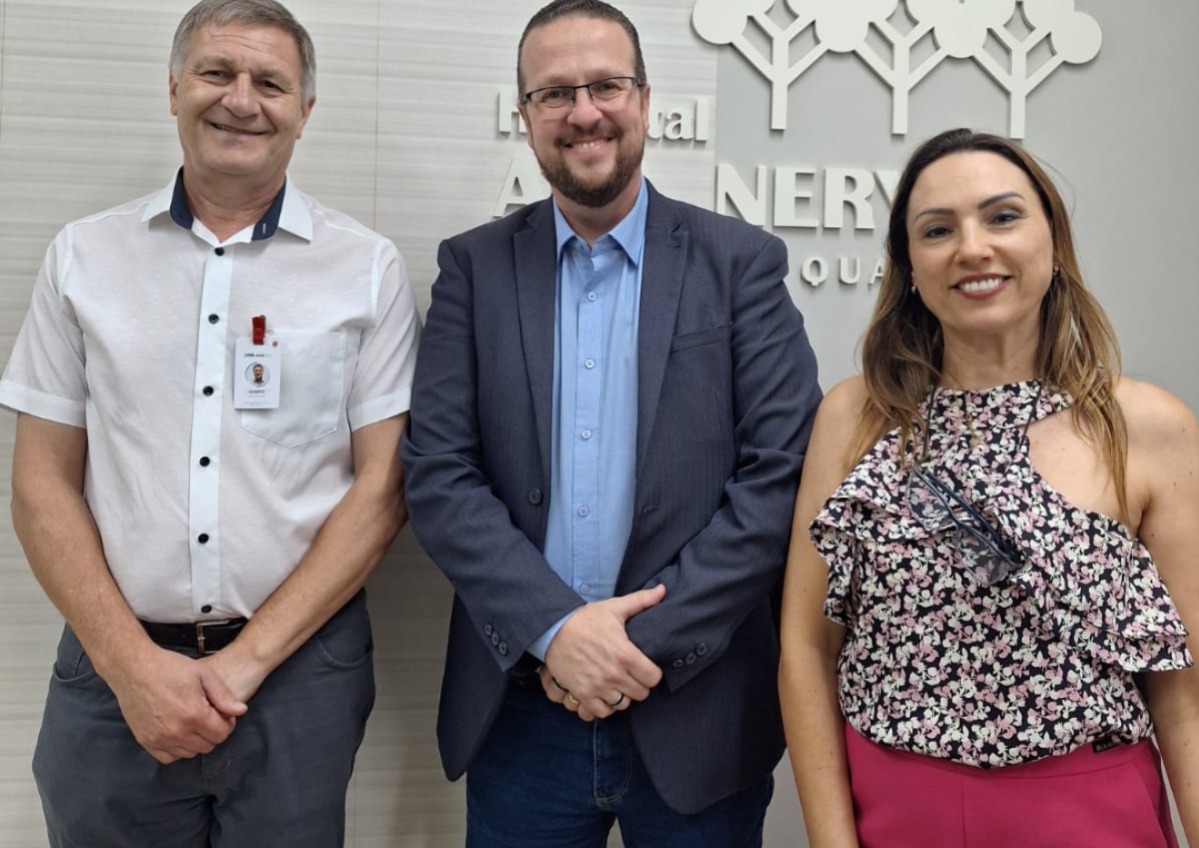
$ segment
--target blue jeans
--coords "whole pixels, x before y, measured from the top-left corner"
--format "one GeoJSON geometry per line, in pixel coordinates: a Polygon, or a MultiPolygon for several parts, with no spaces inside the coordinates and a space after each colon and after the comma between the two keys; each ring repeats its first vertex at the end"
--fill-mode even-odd
{"type": "Polygon", "coordinates": [[[625,848],[761,848],[765,813],[774,787],[771,777],[696,814],[687,816],[670,809],[655,790],[636,750],[626,713],[587,723],[546,698],[534,676],[530,685],[513,685],[483,747],[470,766],[467,777],[468,830],[465,848],[603,848],[614,821],[619,821],[625,848]]]}
{"type": "Polygon", "coordinates": [[[113,692],[97,674],[70,627],[64,629],[33,763],[52,848],[334,848],[343,844],[346,787],[374,698],[371,630],[362,591],[266,679],[229,738],[209,754],[162,766],[140,747],[126,725],[113,692]]]}

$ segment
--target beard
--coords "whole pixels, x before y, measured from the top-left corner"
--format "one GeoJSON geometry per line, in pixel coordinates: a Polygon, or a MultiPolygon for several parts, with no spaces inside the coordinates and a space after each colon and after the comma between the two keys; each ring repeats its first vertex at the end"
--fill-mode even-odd
{"type": "Polygon", "coordinates": [[[644,140],[633,148],[626,148],[622,143],[623,135],[617,146],[616,158],[611,171],[595,180],[585,180],[573,172],[562,156],[550,162],[537,155],[538,162],[544,176],[551,186],[572,202],[588,208],[600,208],[612,202],[628,185],[640,166],[644,151],[644,140]]]}

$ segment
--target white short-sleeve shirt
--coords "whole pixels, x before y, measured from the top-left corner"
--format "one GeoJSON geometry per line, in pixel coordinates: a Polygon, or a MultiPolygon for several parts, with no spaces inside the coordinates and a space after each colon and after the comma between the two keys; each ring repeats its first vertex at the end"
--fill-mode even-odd
{"type": "Polygon", "coordinates": [[[69,224],[54,238],[38,276],[30,309],[0,384],[0,404],[41,418],[87,429],[85,497],[98,526],[109,568],[134,614],[143,619],[170,623],[251,615],[292,571],[354,479],[350,431],[408,410],[420,325],[410,281],[394,243],[300,192],[290,181],[262,220],[222,243],[188,212],[180,175],[160,192],[69,224]],[[266,332],[280,339],[282,371],[278,409],[235,409],[233,397],[235,340],[252,336],[252,316],[266,316],[266,332]]]}

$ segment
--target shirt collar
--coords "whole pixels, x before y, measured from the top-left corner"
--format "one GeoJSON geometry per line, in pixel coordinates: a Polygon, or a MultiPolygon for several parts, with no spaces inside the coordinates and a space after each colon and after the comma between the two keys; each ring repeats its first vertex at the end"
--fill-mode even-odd
{"type": "MultiPolygon", "coordinates": [[[[251,241],[257,241],[271,238],[280,228],[306,240],[311,240],[313,227],[311,214],[288,177],[264,214],[254,226],[251,241]],[[289,186],[294,190],[288,191],[289,186]]],[[[150,199],[142,220],[148,220],[165,213],[181,228],[192,231],[195,221],[187,201],[183,180],[183,170],[181,167],[171,182],[150,199]]]]}
{"type": "MultiPolygon", "coordinates": [[[[634,266],[640,266],[644,248],[648,203],[648,192],[645,180],[642,176],[639,192],[633,208],[615,227],[600,239],[610,238],[620,246],[634,266]]],[[[554,214],[556,238],[556,253],[559,260],[566,245],[572,238],[579,238],[565,218],[555,199],[552,203],[554,214]]]]}

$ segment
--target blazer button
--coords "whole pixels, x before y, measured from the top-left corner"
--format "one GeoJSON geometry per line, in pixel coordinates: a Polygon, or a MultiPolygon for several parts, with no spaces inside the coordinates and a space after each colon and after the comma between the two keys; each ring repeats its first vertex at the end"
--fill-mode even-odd
{"type": "Polygon", "coordinates": [[[695,653],[699,656],[705,656],[708,652],[708,648],[706,643],[700,643],[696,648],[695,653]]]}
{"type": "Polygon", "coordinates": [[[490,635],[491,642],[494,646],[498,646],[501,640],[499,634],[492,632],[491,637],[490,635]]]}
{"type": "Polygon", "coordinates": [[[691,665],[695,663],[697,659],[696,653],[690,653],[686,656],[685,661],[686,665],[691,665]]]}
{"type": "Polygon", "coordinates": [[[677,669],[682,669],[685,665],[685,661],[681,658],[673,661],[673,667],[677,669]]]}
{"type": "Polygon", "coordinates": [[[493,626],[489,623],[485,625],[484,630],[485,635],[489,637],[493,634],[493,626]]]}
{"type": "Polygon", "coordinates": [[[498,645],[498,650],[501,656],[507,656],[509,652],[509,647],[506,642],[501,642],[499,646],[498,645]]]}
{"type": "Polygon", "coordinates": [[[528,491],[527,497],[530,504],[537,506],[541,504],[543,500],[543,494],[541,489],[537,488],[533,488],[528,491]]]}

